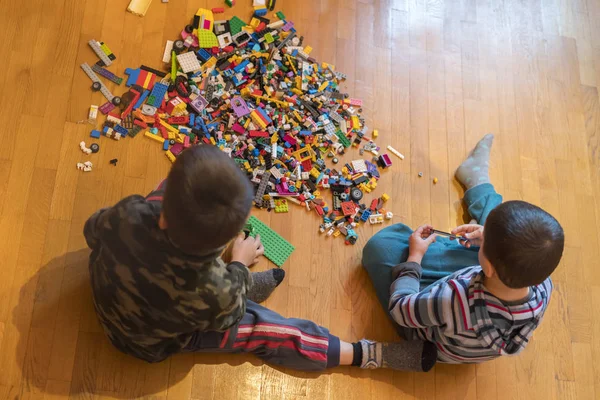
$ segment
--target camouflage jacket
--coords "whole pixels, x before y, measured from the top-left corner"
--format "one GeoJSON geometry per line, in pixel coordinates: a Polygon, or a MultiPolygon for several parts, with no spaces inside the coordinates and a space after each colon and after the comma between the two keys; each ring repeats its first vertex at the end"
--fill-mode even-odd
{"type": "Polygon", "coordinates": [[[121,351],[150,362],[162,361],[170,355],[183,350],[195,332],[210,331],[223,331],[235,325],[245,313],[247,291],[251,282],[248,269],[240,263],[225,264],[220,257],[221,249],[217,249],[209,254],[195,255],[184,253],[171,243],[165,231],[158,227],[165,181],[159,187],[146,198],[136,195],[126,197],[114,206],[99,210],[89,218],[84,227],[84,233],[88,246],[92,249],[89,265],[95,308],[100,322],[112,343],[121,351]]]}

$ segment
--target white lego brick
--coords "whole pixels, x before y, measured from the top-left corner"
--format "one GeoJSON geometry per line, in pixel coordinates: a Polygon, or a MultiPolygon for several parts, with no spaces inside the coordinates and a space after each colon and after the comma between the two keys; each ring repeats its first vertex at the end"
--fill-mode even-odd
{"type": "Polygon", "coordinates": [[[164,52],[162,61],[165,63],[171,63],[171,54],[173,47],[174,41],[168,40],[167,40],[164,52]]]}

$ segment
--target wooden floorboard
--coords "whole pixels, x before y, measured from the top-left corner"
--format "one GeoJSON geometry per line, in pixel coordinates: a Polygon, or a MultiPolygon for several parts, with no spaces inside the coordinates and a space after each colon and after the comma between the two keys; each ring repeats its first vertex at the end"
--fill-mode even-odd
{"type": "MultiPolygon", "coordinates": [[[[267,366],[251,356],[179,355],[161,364],[149,365],[121,354],[108,344],[95,318],[88,281],[83,223],[92,212],[132,193],[148,193],[167,172],[170,165],[159,149],[141,138],[119,142],[100,140],[101,152],[93,156],[94,172],[83,175],[74,165],[84,159],[77,144],[88,137],[89,126],[77,122],[86,118],[89,105],[103,103],[100,93],[91,93],[89,80],[81,71],[78,64],[96,60],[87,43],[91,38],[105,41],[117,56],[113,72],[144,64],[159,67],[165,40],[174,38],[198,8],[223,6],[218,0],[154,1],[144,19],[125,12],[128,0],[30,0],[26,2],[0,0],[0,53],[5,58],[0,75],[0,254],[3,266],[0,282],[0,399],[8,399],[258,399],[524,399],[549,398],[596,399],[600,397],[600,318],[594,308],[600,303],[600,269],[596,266],[600,251],[600,0],[477,1],[473,0],[278,0],[277,8],[293,21],[318,60],[329,62],[348,75],[345,90],[364,100],[363,115],[369,128],[380,130],[379,145],[391,145],[407,156],[382,175],[376,194],[390,193],[389,206],[397,221],[412,225],[429,222],[447,230],[465,220],[461,188],[453,178],[454,170],[483,133],[496,133],[491,162],[491,178],[506,199],[522,199],[540,205],[555,215],[566,229],[567,244],[564,259],[554,277],[556,288],[544,322],[523,355],[476,366],[438,366],[428,375],[379,370],[369,371],[340,367],[322,374],[303,373],[267,366]],[[111,158],[119,158],[117,167],[108,164],[111,158]]],[[[380,227],[363,226],[358,244],[354,248],[318,235],[316,216],[295,208],[287,215],[255,213],[297,247],[285,266],[287,278],[265,305],[285,315],[312,319],[346,340],[360,339],[395,340],[395,335],[360,264],[361,247],[380,227]]],[[[251,0],[240,0],[225,16],[250,16],[251,0]]],[[[273,266],[263,259],[257,270],[273,266]]]]}

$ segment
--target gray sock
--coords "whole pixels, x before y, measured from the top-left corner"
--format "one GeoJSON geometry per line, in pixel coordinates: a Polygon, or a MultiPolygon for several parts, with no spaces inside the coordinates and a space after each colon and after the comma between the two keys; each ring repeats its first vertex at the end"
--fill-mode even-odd
{"type": "Polygon", "coordinates": [[[364,339],[360,341],[362,349],[362,357],[361,368],[373,369],[384,367],[403,371],[426,372],[433,368],[437,359],[437,349],[433,343],[421,341],[404,341],[396,343],[385,343],[375,342],[364,339]]]}
{"type": "Polygon", "coordinates": [[[460,165],[455,174],[457,179],[468,189],[483,183],[490,183],[489,174],[489,161],[491,148],[493,143],[494,135],[492,134],[487,134],[479,141],[467,159],[460,165]]]}
{"type": "Polygon", "coordinates": [[[283,280],[285,276],[285,271],[279,268],[275,268],[270,270],[262,272],[255,272],[251,274],[253,283],[247,295],[248,299],[256,303],[263,303],[283,280]]]}

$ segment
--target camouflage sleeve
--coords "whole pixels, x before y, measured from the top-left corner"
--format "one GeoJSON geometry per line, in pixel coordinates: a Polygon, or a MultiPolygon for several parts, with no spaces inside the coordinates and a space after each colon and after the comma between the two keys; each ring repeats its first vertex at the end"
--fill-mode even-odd
{"type": "MultiPolygon", "coordinates": [[[[239,322],[245,313],[246,309],[246,299],[247,293],[251,284],[251,276],[248,268],[241,263],[237,262],[233,262],[225,266],[223,275],[220,280],[219,284],[209,285],[203,291],[210,297],[218,299],[218,303],[212,310],[219,310],[214,316],[210,329],[222,331],[227,329],[239,322]],[[206,293],[207,288],[212,293],[206,293]]],[[[219,258],[215,260],[223,266],[223,261],[219,258]]]]}
{"type": "Polygon", "coordinates": [[[110,206],[106,208],[103,208],[95,212],[86,222],[84,226],[84,236],[86,240],[87,244],[90,249],[94,249],[97,247],[98,243],[101,233],[101,227],[104,221],[107,217],[108,212],[106,212],[110,210],[110,206]]]}

